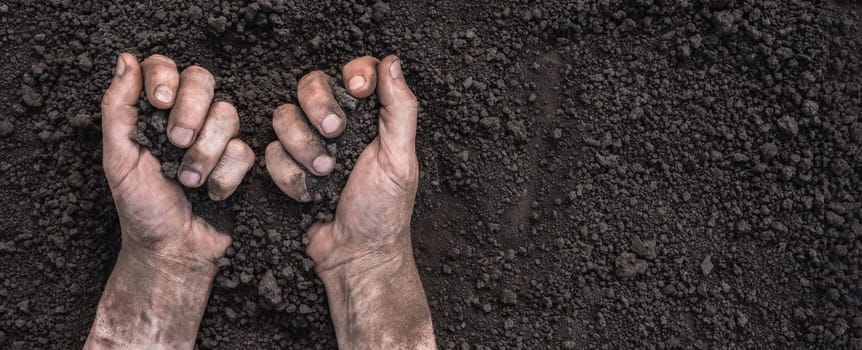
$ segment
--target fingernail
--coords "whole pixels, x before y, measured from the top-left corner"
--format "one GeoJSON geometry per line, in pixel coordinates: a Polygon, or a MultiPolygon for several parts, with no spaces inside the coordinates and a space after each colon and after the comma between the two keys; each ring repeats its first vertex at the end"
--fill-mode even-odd
{"type": "Polygon", "coordinates": [[[212,192],[208,192],[208,195],[210,199],[214,201],[219,201],[223,199],[218,195],[212,192]]]}
{"type": "Polygon", "coordinates": [[[125,63],[122,57],[122,55],[120,55],[119,57],[118,55],[115,71],[115,76],[119,77],[123,75],[125,71],[126,67],[125,63]]]}
{"type": "Polygon", "coordinates": [[[400,60],[396,60],[390,65],[389,70],[390,74],[393,79],[399,79],[402,75],[401,64],[400,60]]]}
{"type": "Polygon", "coordinates": [[[174,127],[171,132],[171,137],[175,143],[179,146],[187,146],[191,144],[194,134],[193,130],[187,128],[179,127],[174,127]]]}
{"type": "Polygon", "coordinates": [[[355,76],[349,80],[348,86],[349,90],[357,90],[361,88],[365,85],[366,81],[364,77],[360,76],[355,76]]]}
{"type": "Polygon", "coordinates": [[[192,186],[197,185],[200,180],[200,174],[196,172],[188,170],[184,170],[180,173],[179,178],[180,182],[188,186],[192,186]]]}
{"type": "Polygon", "coordinates": [[[323,131],[327,133],[331,133],[335,132],[339,129],[341,121],[339,116],[335,114],[330,114],[324,118],[321,124],[323,131]]]}
{"type": "Polygon", "coordinates": [[[315,171],[321,174],[325,174],[332,170],[334,163],[334,159],[327,155],[322,155],[315,158],[312,165],[315,171]]]}
{"type": "Polygon", "coordinates": [[[164,85],[160,85],[155,88],[154,92],[154,96],[157,101],[164,103],[169,103],[173,97],[173,93],[170,88],[164,85]]]}

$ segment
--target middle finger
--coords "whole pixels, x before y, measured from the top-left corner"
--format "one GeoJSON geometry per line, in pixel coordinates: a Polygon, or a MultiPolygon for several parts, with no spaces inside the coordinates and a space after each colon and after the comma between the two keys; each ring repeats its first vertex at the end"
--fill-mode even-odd
{"type": "Polygon", "coordinates": [[[186,148],[192,145],[208,113],[214,94],[215,79],[210,72],[198,66],[193,66],[184,70],[181,75],[180,84],[176,98],[176,102],[170,114],[168,124],[168,138],[176,147],[186,148]]]}
{"type": "Polygon", "coordinates": [[[346,127],[346,119],[345,114],[338,104],[333,94],[331,84],[333,79],[326,74],[320,71],[314,71],[303,77],[299,82],[297,97],[303,110],[308,117],[310,123],[315,126],[322,135],[328,138],[332,138],[340,135],[346,127]]]}

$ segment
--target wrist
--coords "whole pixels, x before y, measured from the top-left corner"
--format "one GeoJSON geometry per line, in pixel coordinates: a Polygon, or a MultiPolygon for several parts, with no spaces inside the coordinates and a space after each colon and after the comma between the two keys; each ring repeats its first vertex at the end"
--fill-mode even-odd
{"type": "Polygon", "coordinates": [[[433,328],[427,302],[412,252],[407,250],[399,254],[377,254],[364,256],[325,270],[318,271],[318,275],[324,284],[330,306],[330,311],[340,348],[395,348],[432,349],[436,348],[433,332],[433,328]]]}
{"type": "Polygon", "coordinates": [[[411,252],[402,252],[377,252],[356,257],[346,260],[336,265],[316,270],[319,277],[328,291],[330,290],[346,294],[355,294],[363,289],[373,286],[391,287],[395,288],[402,286],[404,282],[415,280],[414,276],[418,274],[416,270],[415,263],[411,252]]]}
{"type": "Polygon", "coordinates": [[[332,283],[355,276],[365,276],[376,275],[378,270],[391,270],[408,265],[413,265],[414,261],[411,247],[409,226],[387,230],[376,230],[372,232],[355,232],[336,223],[331,230],[318,233],[310,233],[308,245],[306,251],[314,262],[314,269],[320,279],[326,283],[332,281],[332,283]],[[368,240],[364,237],[375,237],[368,240]]]}
{"type": "Polygon", "coordinates": [[[192,349],[217,268],[212,262],[168,256],[131,244],[124,243],[98,305],[95,319],[85,349],[118,348],[157,348],[192,349]]]}
{"type": "Polygon", "coordinates": [[[169,254],[143,247],[136,243],[124,241],[120,250],[114,272],[122,267],[134,270],[138,273],[149,278],[154,285],[181,285],[189,283],[197,283],[211,281],[214,277],[218,269],[214,261],[175,254],[169,254]]]}
{"type": "Polygon", "coordinates": [[[230,236],[219,232],[197,216],[184,224],[160,225],[143,230],[139,225],[128,224],[121,218],[120,222],[122,229],[122,246],[121,253],[127,252],[156,268],[175,269],[179,271],[204,267],[214,266],[216,261],[224,256],[232,240],[230,236]]]}

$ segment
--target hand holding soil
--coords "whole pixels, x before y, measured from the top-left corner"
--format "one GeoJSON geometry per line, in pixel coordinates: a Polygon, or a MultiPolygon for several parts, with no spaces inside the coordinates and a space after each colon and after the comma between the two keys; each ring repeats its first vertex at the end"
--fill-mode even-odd
{"type": "MultiPolygon", "coordinates": [[[[170,324],[170,309],[188,312],[187,340],[201,320],[193,346],[203,350],[266,349],[330,349],[357,344],[336,336],[351,327],[332,324],[364,313],[330,308],[340,302],[363,311],[379,306],[353,297],[374,294],[370,277],[403,276],[374,266],[367,274],[326,267],[351,256],[344,246],[394,247],[385,240],[407,240],[406,226],[389,215],[408,211],[367,187],[381,162],[370,151],[357,163],[363,150],[386,145],[379,124],[378,84],[361,96],[344,89],[360,78],[342,75],[342,66],[360,56],[399,54],[410,89],[420,101],[415,147],[420,173],[409,233],[413,257],[428,299],[437,343],[443,349],[862,349],[862,23],[862,1],[767,1],[745,0],[659,1],[518,1],[264,0],[48,1],[0,0],[0,243],[0,349],[80,348],[88,332],[137,342],[128,331],[170,324]],[[217,77],[216,99],[225,96],[239,112],[240,137],[255,153],[256,161],[233,195],[217,202],[208,197],[212,174],[198,162],[182,162],[187,149],[172,144],[191,134],[195,144],[206,138],[203,128],[167,133],[169,114],[180,101],[181,71],[197,62],[217,77]],[[158,208],[148,216],[161,222],[200,222],[194,214],[233,239],[222,258],[195,268],[178,269],[176,260],[133,249],[119,238],[142,230],[144,198],[155,198],[158,208]],[[139,107],[135,140],[159,160],[167,181],[156,175],[158,164],[133,143],[103,142],[99,102],[113,76],[119,50],[128,50],[141,61],[157,53],[170,57],[179,68],[160,59],[141,64],[138,96],[128,95],[121,110],[139,107]],[[303,76],[318,68],[333,78],[330,88],[343,113],[330,120],[299,101],[296,92],[323,80],[318,72],[298,85],[303,76]],[[366,220],[389,230],[359,232],[351,223],[366,197],[389,212],[366,220]],[[272,112],[285,103],[274,119],[284,125],[291,107],[302,112],[299,125],[276,135],[272,112]],[[278,168],[264,158],[269,143],[284,137],[270,152],[284,152],[296,166],[278,168]],[[201,293],[182,297],[187,310],[170,304],[175,284],[201,293]],[[140,173],[138,187],[115,175],[108,184],[104,171],[140,173]],[[133,290],[137,298],[162,301],[150,312],[122,295],[133,290]],[[278,184],[272,180],[280,168],[305,180],[278,184]],[[312,135],[309,152],[292,151],[289,146],[304,136],[312,135]],[[133,315],[138,322],[124,329],[118,315],[133,315]],[[318,221],[309,251],[306,230],[318,221]],[[172,266],[173,274],[155,273],[155,265],[172,266]],[[168,70],[149,70],[157,62],[168,70]],[[334,126],[335,135],[319,131],[334,126]]],[[[133,127],[130,116],[114,140],[126,142],[133,127]]],[[[409,191],[397,189],[390,197],[406,201],[409,191]]],[[[160,231],[155,243],[177,234],[160,231]]],[[[368,76],[380,78],[374,63],[368,76]]]]}
{"type": "Polygon", "coordinates": [[[185,186],[194,187],[207,183],[211,199],[222,199],[232,194],[252,165],[255,158],[249,146],[235,138],[239,129],[237,112],[230,104],[219,102],[211,105],[215,80],[204,68],[193,66],[179,74],[173,61],[163,56],[152,56],[139,65],[134,55],[122,54],[118,59],[112,83],[102,99],[103,166],[116,206],[122,233],[122,248],[113,272],[100,302],[86,348],[154,346],[168,348],[191,348],[195,340],[199,323],[216,269],[214,261],[223,255],[232,240],[192,213],[191,206],[179,184],[163,176],[160,163],[149,150],[129,138],[136,132],[138,117],[138,99],[145,86],[148,98],[156,108],[172,108],[167,127],[169,138],[177,147],[188,148],[178,178],[185,186]]]}
{"type": "MultiPolygon", "coordinates": [[[[164,175],[159,160],[146,148],[135,142],[138,114],[137,101],[143,87],[153,108],[172,108],[165,131],[173,145],[188,149],[177,171],[178,181],[188,187],[198,187],[207,182],[210,199],[221,200],[232,194],[254,163],[253,151],[236,138],[239,128],[236,108],[224,102],[212,103],[215,80],[207,70],[194,66],[178,74],[174,61],[156,54],[139,65],[134,57],[125,53],[118,58],[115,77],[103,100],[104,167],[120,218],[123,240],[122,250],[102,298],[86,348],[192,348],[216,270],[214,261],[223,256],[231,240],[191,212],[191,205],[178,184],[164,175]]],[[[436,348],[429,310],[412,254],[410,224],[418,181],[418,164],[414,146],[419,103],[405,81],[398,57],[390,56],[381,61],[371,57],[358,58],[344,66],[344,78],[351,96],[364,99],[376,91],[381,105],[378,135],[359,156],[338,204],[334,222],[316,224],[309,229],[308,255],[315,261],[315,270],[326,287],[339,344],[343,348],[436,348]]],[[[299,81],[299,106],[283,105],[274,112],[273,124],[279,139],[267,147],[265,163],[280,190],[300,201],[311,201],[303,167],[318,176],[332,173],[336,163],[307,125],[309,121],[324,137],[333,138],[343,133],[347,120],[332,91],[332,78],[316,70],[299,81]]]]}
{"type": "MultiPolygon", "coordinates": [[[[309,242],[307,253],[314,260],[315,270],[325,285],[340,348],[435,348],[430,314],[412,254],[410,234],[410,224],[418,182],[418,164],[415,151],[415,140],[418,104],[402,73],[400,59],[390,55],[381,61],[371,57],[354,59],[343,68],[344,82],[350,94],[358,99],[368,97],[376,90],[380,103],[379,135],[363,150],[352,171],[338,203],[334,221],[315,224],[308,231],[309,242]]],[[[317,175],[329,174],[334,162],[307,126],[306,119],[326,137],[337,137],[344,129],[347,121],[332,91],[332,78],[321,72],[311,72],[300,80],[298,94],[300,107],[287,104],[280,107],[274,112],[273,124],[280,140],[267,146],[266,159],[267,168],[276,184],[288,195],[300,201],[310,201],[305,175],[298,163],[317,175]]]]}

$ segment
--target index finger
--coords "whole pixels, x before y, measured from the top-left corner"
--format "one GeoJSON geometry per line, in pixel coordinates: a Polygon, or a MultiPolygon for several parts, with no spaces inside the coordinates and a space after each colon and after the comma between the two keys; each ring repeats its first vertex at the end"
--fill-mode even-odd
{"type": "Polygon", "coordinates": [[[149,103],[159,109],[168,109],[173,106],[177,89],[179,85],[179,74],[175,62],[169,58],[161,55],[156,54],[149,57],[143,61],[141,65],[143,72],[146,92],[149,103]]]}
{"type": "Polygon", "coordinates": [[[366,98],[373,94],[377,85],[377,66],[380,62],[378,59],[370,56],[364,56],[353,60],[346,64],[342,69],[344,84],[350,94],[357,98],[366,98]]]}

